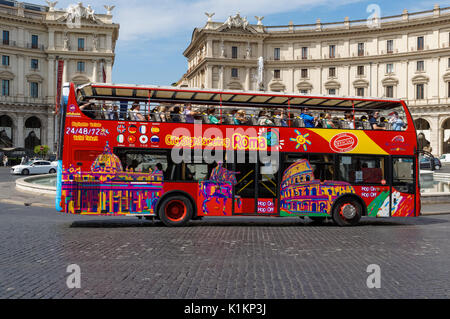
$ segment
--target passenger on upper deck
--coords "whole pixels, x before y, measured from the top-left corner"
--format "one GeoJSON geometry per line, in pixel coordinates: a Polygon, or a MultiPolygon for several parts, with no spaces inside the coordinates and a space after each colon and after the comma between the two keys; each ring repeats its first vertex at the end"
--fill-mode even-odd
{"type": "Polygon", "coordinates": [[[244,110],[238,110],[235,114],[233,120],[235,125],[243,125],[247,124],[246,114],[244,110]]]}
{"type": "Polygon", "coordinates": [[[333,123],[330,112],[325,114],[324,124],[325,128],[331,129],[335,129],[336,127],[337,126],[333,123]]]}
{"type": "Polygon", "coordinates": [[[288,126],[286,113],[283,111],[279,110],[275,110],[274,113],[274,119],[279,120],[281,126],[286,127],[288,126]]]}
{"type": "Polygon", "coordinates": [[[219,124],[220,122],[220,121],[215,115],[215,108],[214,106],[210,106],[207,111],[208,115],[208,120],[210,124],[219,124]]]}
{"type": "Polygon", "coordinates": [[[79,108],[82,112],[85,115],[92,119],[96,119],[95,108],[94,110],[95,103],[88,102],[80,106],[79,108]]]}
{"type": "Polygon", "coordinates": [[[140,106],[139,102],[134,102],[132,105],[131,110],[129,115],[131,121],[145,121],[145,120],[144,116],[140,113],[140,106]]]}
{"type": "Polygon", "coordinates": [[[185,122],[188,123],[194,123],[194,118],[192,112],[192,108],[191,104],[187,104],[182,112],[185,118],[185,122]]]}
{"type": "Polygon", "coordinates": [[[311,114],[310,116],[309,110],[308,108],[304,108],[301,113],[300,116],[304,123],[306,128],[314,128],[315,126],[315,119],[311,114]]]}
{"type": "Polygon", "coordinates": [[[350,111],[346,111],[345,114],[345,118],[344,120],[349,129],[355,129],[354,119],[351,112],[350,111]]]}
{"type": "Polygon", "coordinates": [[[175,106],[170,109],[170,118],[171,122],[173,122],[177,123],[181,122],[181,116],[180,112],[181,110],[179,106],[175,106]]]}
{"type": "Polygon", "coordinates": [[[395,131],[402,131],[406,126],[402,119],[399,116],[397,112],[393,112],[392,115],[393,116],[389,119],[389,123],[392,125],[392,129],[395,131]]]}
{"type": "Polygon", "coordinates": [[[372,128],[372,129],[377,130],[384,130],[384,127],[380,126],[378,120],[379,116],[379,112],[377,110],[370,115],[369,116],[369,122],[372,128]]]}
{"type": "Polygon", "coordinates": [[[259,112],[258,117],[257,125],[264,126],[273,126],[274,124],[274,122],[270,120],[268,116],[266,111],[263,110],[259,112]]]}

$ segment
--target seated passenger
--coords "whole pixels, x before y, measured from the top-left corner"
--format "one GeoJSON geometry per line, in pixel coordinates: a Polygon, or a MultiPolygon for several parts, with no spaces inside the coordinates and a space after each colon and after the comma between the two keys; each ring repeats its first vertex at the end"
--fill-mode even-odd
{"type": "Polygon", "coordinates": [[[164,106],[160,106],[154,111],[156,111],[155,113],[156,121],[161,122],[167,122],[166,107],[164,106]]]}
{"type": "Polygon", "coordinates": [[[406,126],[402,119],[399,116],[397,112],[393,112],[392,115],[393,116],[389,119],[389,123],[392,125],[392,129],[395,131],[402,131],[406,126]]]}
{"type": "Polygon", "coordinates": [[[308,108],[304,108],[301,113],[300,116],[304,123],[306,128],[314,128],[315,126],[314,121],[315,123],[315,118],[309,113],[309,109],[308,108]]]}
{"type": "Polygon", "coordinates": [[[82,112],[85,115],[92,119],[96,119],[96,116],[94,108],[95,104],[95,103],[88,102],[80,106],[79,108],[82,112]]]}
{"type": "Polygon", "coordinates": [[[274,118],[280,121],[280,125],[284,127],[287,127],[288,125],[287,120],[287,116],[285,112],[280,110],[275,110],[274,113],[274,118]]]}
{"type": "Polygon", "coordinates": [[[369,122],[373,130],[383,130],[384,128],[385,127],[379,126],[378,120],[379,116],[379,112],[377,111],[369,115],[369,122]]]}
{"type": "Polygon", "coordinates": [[[215,115],[215,107],[211,106],[210,106],[207,111],[208,115],[208,122],[211,124],[219,124],[220,122],[220,121],[215,115]]]}
{"type": "Polygon", "coordinates": [[[233,120],[233,121],[235,125],[243,125],[247,124],[246,114],[244,110],[238,110],[235,114],[233,120]]]}
{"type": "Polygon", "coordinates": [[[194,123],[194,118],[192,112],[192,108],[191,104],[187,104],[182,112],[183,116],[184,114],[185,122],[188,123],[194,123]]]}
{"type": "Polygon", "coordinates": [[[181,122],[180,106],[175,106],[171,108],[170,113],[170,120],[173,122],[177,123],[181,122]]]}
{"type": "Polygon", "coordinates": [[[325,128],[330,129],[336,129],[336,125],[334,124],[332,120],[331,115],[330,113],[326,113],[325,116],[324,120],[324,124],[325,128]]]}
{"type": "Polygon", "coordinates": [[[138,102],[134,102],[131,108],[130,114],[129,114],[131,122],[132,121],[145,121],[145,120],[144,116],[140,113],[140,105],[138,102]]]}
{"type": "Polygon", "coordinates": [[[355,126],[354,119],[351,112],[350,111],[346,111],[345,113],[345,117],[344,121],[348,128],[351,129],[355,129],[355,126]]]}
{"type": "Polygon", "coordinates": [[[274,124],[274,122],[270,120],[268,116],[266,111],[260,111],[258,115],[258,118],[257,125],[262,126],[273,126],[274,124]]]}
{"type": "Polygon", "coordinates": [[[319,128],[323,128],[324,126],[325,113],[320,113],[319,117],[320,118],[316,119],[316,126],[314,127],[319,128]]]}

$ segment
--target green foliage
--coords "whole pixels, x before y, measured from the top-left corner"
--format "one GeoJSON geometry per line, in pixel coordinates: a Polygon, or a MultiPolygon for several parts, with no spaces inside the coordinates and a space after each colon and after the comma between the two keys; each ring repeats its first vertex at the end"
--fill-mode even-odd
{"type": "Polygon", "coordinates": [[[34,153],[40,155],[42,157],[46,156],[48,153],[50,149],[49,150],[49,146],[45,145],[39,145],[34,148],[34,153]]]}

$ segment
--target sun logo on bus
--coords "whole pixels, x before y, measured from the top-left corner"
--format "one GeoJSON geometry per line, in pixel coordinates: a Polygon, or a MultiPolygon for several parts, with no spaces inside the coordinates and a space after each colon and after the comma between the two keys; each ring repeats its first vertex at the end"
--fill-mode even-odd
{"type": "Polygon", "coordinates": [[[297,132],[297,136],[296,138],[292,138],[289,140],[297,143],[296,148],[296,149],[300,149],[298,148],[303,147],[304,151],[307,151],[308,145],[309,145],[313,144],[307,139],[309,136],[309,134],[302,135],[298,130],[295,130],[296,134],[297,132]]]}

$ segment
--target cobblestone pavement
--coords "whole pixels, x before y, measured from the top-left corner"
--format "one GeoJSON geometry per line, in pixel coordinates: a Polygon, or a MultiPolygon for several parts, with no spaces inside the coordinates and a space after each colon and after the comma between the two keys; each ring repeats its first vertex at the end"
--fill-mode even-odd
{"type": "Polygon", "coordinates": [[[340,228],[331,223],[319,225],[298,219],[206,218],[201,221],[192,222],[186,228],[166,228],[160,224],[131,218],[83,217],[58,214],[53,209],[0,204],[0,298],[251,298],[448,298],[450,294],[450,215],[420,217],[416,219],[364,220],[360,226],[352,228],[340,228]],[[67,267],[70,263],[81,266],[81,289],[67,289],[67,267]],[[381,268],[381,289],[368,289],[365,282],[370,274],[366,272],[369,264],[378,264],[381,268]]]}

